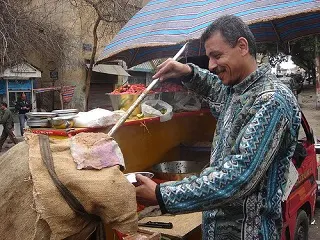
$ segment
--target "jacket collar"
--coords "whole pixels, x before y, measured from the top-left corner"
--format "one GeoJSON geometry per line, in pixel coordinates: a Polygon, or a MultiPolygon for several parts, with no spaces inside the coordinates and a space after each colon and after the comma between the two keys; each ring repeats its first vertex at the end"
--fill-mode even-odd
{"type": "Polygon", "coordinates": [[[271,66],[268,64],[262,64],[261,66],[257,68],[257,70],[253,72],[248,76],[241,82],[238,84],[233,86],[233,91],[239,94],[243,94],[248,88],[261,78],[261,76],[265,75],[268,71],[271,71],[271,66]]]}

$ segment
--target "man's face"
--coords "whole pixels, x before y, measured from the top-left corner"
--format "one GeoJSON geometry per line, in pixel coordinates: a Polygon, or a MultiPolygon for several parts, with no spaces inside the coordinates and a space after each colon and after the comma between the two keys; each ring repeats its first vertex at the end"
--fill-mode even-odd
{"type": "Polygon", "coordinates": [[[21,97],[22,100],[25,100],[26,99],[26,95],[24,94],[22,94],[21,97]]]}
{"type": "Polygon", "coordinates": [[[206,54],[209,58],[209,70],[214,73],[218,75],[224,85],[235,85],[244,79],[242,78],[243,70],[242,66],[243,58],[241,49],[236,45],[235,47],[231,47],[226,41],[223,37],[220,32],[215,32],[205,43],[206,54]]]}
{"type": "Polygon", "coordinates": [[[5,109],[5,106],[4,105],[0,105],[0,109],[3,110],[5,109]]]}

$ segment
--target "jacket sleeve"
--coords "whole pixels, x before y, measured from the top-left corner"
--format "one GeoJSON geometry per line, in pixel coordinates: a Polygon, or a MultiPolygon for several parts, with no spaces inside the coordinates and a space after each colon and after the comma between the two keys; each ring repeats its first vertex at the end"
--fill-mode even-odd
{"type": "Polygon", "coordinates": [[[32,105],[30,101],[27,101],[26,107],[29,108],[30,111],[32,107],[32,105]]]}
{"type": "Polygon", "coordinates": [[[192,73],[191,78],[181,82],[187,87],[187,88],[196,93],[202,96],[209,104],[212,111],[213,115],[217,118],[220,112],[221,106],[224,104],[225,94],[227,87],[223,85],[221,81],[218,76],[205,69],[203,69],[193,64],[188,64],[193,70],[193,75],[192,73]]]}
{"type": "Polygon", "coordinates": [[[18,100],[15,104],[15,108],[17,111],[21,110],[21,105],[19,101],[18,100]]]}
{"type": "MultiPolygon", "coordinates": [[[[228,204],[246,196],[256,187],[268,169],[285,138],[296,142],[296,136],[292,136],[290,125],[292,117],[289,117],[288,109],[282,101],[278,100],[272,95],[268,97],[263,96],[255,102],[251,109],[252,115],[251,119],[242,130],[236,140],[235,149],[232,155],[226,156],[223,160],[223,165],[219,167],[211,167],[207,168],[201,173],[200,177],[193,176],[174,183],[166,183],[159,185],[156,189],[156,193],[159,204],[163,212],[176,213],[181,213],[210,210],[228,204]]],[[[300,116],[296,116],[300,120],[300,116]]]]}
{"type": "Polygon", "coordinates": [[[0,124],[2,124],[6,123],[10,116],[10,113],[7,111],[5,111],[3,115],[2,115],[0,120],[0,124]]]}

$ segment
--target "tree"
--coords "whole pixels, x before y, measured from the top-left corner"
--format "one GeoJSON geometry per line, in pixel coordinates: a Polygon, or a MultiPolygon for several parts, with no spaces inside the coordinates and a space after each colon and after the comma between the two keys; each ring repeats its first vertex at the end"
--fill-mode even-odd
{"type": "Polygon", "coordinates": [[[263,59],[264,57],[268,57],[270,65],[273,67],[274,67],[282,62],[289,60],[285,50],[278,45],[273,43],[268,43],[260,44],[262,43],[258,44],[257,45],[257,52],[263,55],[263,59]]]}
{"type": "MultiPolygon", "coordinates": [[[[61,72],[74,71],[74,68],[83,69],[85,61],[82,51],[82,44],[84,40],[92,44],[92,50],[88,74],[80,85],[84,84],[81,93],[76,95],[77,99],[75,105],[81,109],[87,109],[90,86],[92,75],[92,70],[99,47],[106,44],[121,28],[140,8],[141,1],[135,0],[22,0],[18,1],[12,0],[0,0],[0,71],[7,67],[21,62],[30,60],[30,53],[35,53],[47,62],[54,62],[61,72]]],[[[68,77],[61,77],[62,81],[66,80],[70,81],[70,75],[65,75],[68,77]]],[[[73,79],[82,79],[79,74],[73,79]]],[[[58,84],[65,85],[64,81],[58,84]]]]}
{"type": "Polygon", "coordinates": [[[301,38],[290,42],[290,49],[284,49],[278,45],[272,43],[262,44],[258,44],[258,52],[263,54],[269,56],[269,62],[273,67],[278,64],[282,62],[287,60],[287,56],[290,55],[292,56],[292,61],[298,66],[306,71],[309,76],[315,81],[316,77],[315,53],[316,43],[319,49],[320,45],[320,38],[316,41],[314,36],[306,36],[308,37],[301,38]]]}
{"type": "Polygon", "coordinates": [[[94,64],[96,56],[98,44],[98,28],[101,28],[99,32],[102,33],[100,37],[113,35],[117,33],[126,22],[140,9],[134,0],[74,0],[79,5],[86,5],[91,7],[94,11],[94,19],[95,19],[92,30],[93,42],[92,52],[89,65],[88,72],[86,79],[84,88],[85,96],[85,109],[88,110],[88,104],[90,88],[92,76],[92,71],[94,64]]]}
{"type": "Polygon", "coordinates": [[[293,41],[291,44],[291,50],[292,60],[295,64],[304,69],[313,80],[313,81],[315,85],[316,73],[316,66],[315,62],[316,52],[316,44],[319,48],[320,44],[320,40],[316,40],[315,36],[310,36],[297,40],[293,41]]]}
{"type": "Polygon", "coordinates": [[[64,52],[63,45],[67,37],[63,30],[59,28],[54,24],[48,20],[48,17],[41,16],[37,14],[37,9],[32,7],[31,6],[31,1],[25,0],[16,1],[12,0],[0,0],[0,71],[9,66],[15,65],[27,60],[30,52],[35,52],[50,59],[58,61],[64,56],[64,52]]]}

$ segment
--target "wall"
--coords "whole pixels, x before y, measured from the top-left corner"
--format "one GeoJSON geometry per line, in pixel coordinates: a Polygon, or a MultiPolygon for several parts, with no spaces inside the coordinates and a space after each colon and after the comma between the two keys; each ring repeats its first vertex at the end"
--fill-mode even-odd
{"type": "MultiPolygon", "coordinates": [[[[32,0],[33,8],[38,10],[39,15],[46,16],[47,20],[52,22],[65,30],[68,40],[63,47],[65,55],[66,55],[64,60],[60,62],[56,62],[52,63],[52,59],[46,59],[37,53],[30,53],[30,59],[27,60],[42,71],[42,81],[39,87],[57,86],[64,85],[76,85],[75,93],[72,102],[67,107],[84,110],[85,97],[84,90],[86,75],[85,60],[91,58],[91,49],[93,42],[93,36],[92,31],[97,15],[94,9],[87,5],[82,4],[74,5],[68,0],[32,0]],[[50,72],[52,69],[58,72],[58,79],[54,79],[50,78],[50,72]]],[[[103,24],[99,24],[98,33],[99,38],[96,58],[101,53],[104,47],[108,44],[119,29],[113,29],[111,32],[108,26],[116,27],[114,23],[109,23],[109,25],[103,24]],[[106,34],[106,30],[110,31],[106,34]]],[[[143,4],[147,1],[138,1],[139,5],[143,4]]],[[[79,0],[73,2],[83,3],[85,1],[79,0]]]]}

